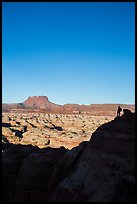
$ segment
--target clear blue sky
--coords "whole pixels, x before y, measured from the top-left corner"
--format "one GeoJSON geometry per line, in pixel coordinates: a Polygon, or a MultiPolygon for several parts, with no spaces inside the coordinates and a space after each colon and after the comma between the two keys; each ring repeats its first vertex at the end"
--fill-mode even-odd
{"type": "Polygon", "coordinates": [[[58,2],[53,2],[49,3],[45,2],[11,2],[3,2],[2,5],[2,102],[7,103],[22,102],[30,96],[48,96],[49,100],[55,103],[61,104],[70,103],[86,104],[99,103],[120,103],[135,104],[135,3],[123,2],[112,3],[100,2],[95,3],[91,2],[66,2],[62,3],[58,2]]]}

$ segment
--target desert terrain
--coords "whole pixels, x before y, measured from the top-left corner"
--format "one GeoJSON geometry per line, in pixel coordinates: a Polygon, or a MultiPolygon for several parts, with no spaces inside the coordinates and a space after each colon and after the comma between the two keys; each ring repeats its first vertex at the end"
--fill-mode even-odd
{"type": "Polygon", "coordinates": [[[57,148],[63,146],[66,148],[70,149],[78,145],[83,141],[87,141],[90,139],[91,135],[99,126],[112,120],[114,118],[111,116],[97,116],[66,114],[52,114],[32,113],[2,113],[2,133],[3,141],[5,139],[14,144],[31,144],[40,148],[44,148],[48,146],[57,148]]]}
{"type": "MultiPolygon", "coordinates": [[[[83,141],[89,141],[93,132],[101,125],[106,123],[114,119],[116,115],[118,104],[94,104],[88,105],[68,104],[62,105],[55,104],[49,101],[47,96],[34,96],[30,97],[22,103],[18,104],[2,104],[2,138],[3,142],[9,142],[14,144],[31,145],[41,148],[49,147],[58,148],[62,146],[66,148],[70,149],[78,145],[83,141]]],[[[124,104],[120,106],[123,108],[128,108],[132,111],[134,111],[134,105],[128,105],[124,104]]]]}
{"type": "Polygon", "coordinates": [[[27,99],[27,102],[19,104],[4,104],[2,114],[2,198],[3,202],[80,202],[116,202],[135,201],[135,106],[131,105],[121,104],[122,110],[120,117],[116,116],[118,104],[93,104],[89,106],[81,106],[77,104],[72,104],[61,106],[56,105],[48,101],[48,97],[32,97],[27,99]]]}

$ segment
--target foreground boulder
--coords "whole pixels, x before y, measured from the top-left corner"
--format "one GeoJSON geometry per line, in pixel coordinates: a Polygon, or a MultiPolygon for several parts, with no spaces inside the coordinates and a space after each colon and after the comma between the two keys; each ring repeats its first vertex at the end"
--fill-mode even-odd
{"type": "Polygon", "coordinates": [[[112,121],[99,127],[92,135],[91,140],[85,144],[82,143],[79,147],[74,148],[70,151],[65,154],[64,159],[55,170],[52,180],[54,182],[56,178],[60,175],[62,179],[52,188],[53,191],[50,201],[55,202],[93,202],[130,201],[135,201],[135,135],[135,129],[134,116],[136,116],[132,113],[126,117],[126,115],[116,118],[112,121]],[[58,167],[62,166],[62,168],[58,167]]]}

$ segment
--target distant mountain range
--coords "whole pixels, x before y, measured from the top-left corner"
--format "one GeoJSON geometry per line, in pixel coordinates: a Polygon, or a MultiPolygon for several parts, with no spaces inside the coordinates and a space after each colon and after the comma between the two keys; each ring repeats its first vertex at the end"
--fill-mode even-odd
{"type": "Polygon", "coordinates": [[[135,112],[135,105],[121,104],[95,104],[85,105],[73,104],[69,104],[61,105],[53,103],[49,101],[47,96],[31,96],[33,97],[28,97],[28,99],[21,103],[11,103],[13,104],[3,103],[2,106],[2,112],[15,111],[35,111],[51,113],[83,113],[97,115],[108,115],[108,112],[110,116],[111,115],[116,114],[117,108],[119,105],[123,108],[127,108],[133,112],[135,112]]]}

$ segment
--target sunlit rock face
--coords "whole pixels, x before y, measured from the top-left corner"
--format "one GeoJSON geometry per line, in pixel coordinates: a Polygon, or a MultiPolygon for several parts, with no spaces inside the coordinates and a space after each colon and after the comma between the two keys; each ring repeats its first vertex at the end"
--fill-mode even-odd
{"type": "Polygon", "coordinates": [[[26,108],[40,109],[40,108],[42,109],[49,110],[49,111],[55,108],[61,107],[60,106],[49,101],[47,96],[32,96],[34,97],[29,97],[28,99],[23,102],[23,106],[26,108]]]}
{"type": "Polygon", "coordinates": [[[50,147],[57,148],[63,146],[66,148],[71,149],[79,144],[83,141],[89,141],[91,135],[100,125],[112,120],[113,117],[107,116],[95,116],[72,114],[53,114],[31,113],[3,113],[2,122],[2,129],[3,141],[7,140],[11,143],[16,144],[23,144],[25,145],[30,144],[34,146],[38,146],[40,148],[50,147]]]}
{"type": "MultiPolygon", "coordinates": [[[[50,202],[101,202],[135,201],[135,123],[135,114],[128,111],[125,111],[123,115],[115,118],[109,122],[100,125],[93,133],[89,141],[83,141],[77,146],[69,150],[63,147],[57,148],[46,147],[40,149],[39,147],[30,145],[12,144],[8,140],[3,141],[3,151],[2,155],[3,169],[3,201],[20,202],[37,202],[41,201],[50,202]]],[[[53,130],[52,128],[56,129],[59,133],[65,130],[65,126],[61,126],[60,123],[55,125],[63,128],[57,130],[54,125],[46,124],[53,130]]],[[[51,115],[52,121],[58,119],[51,115]]]]}

